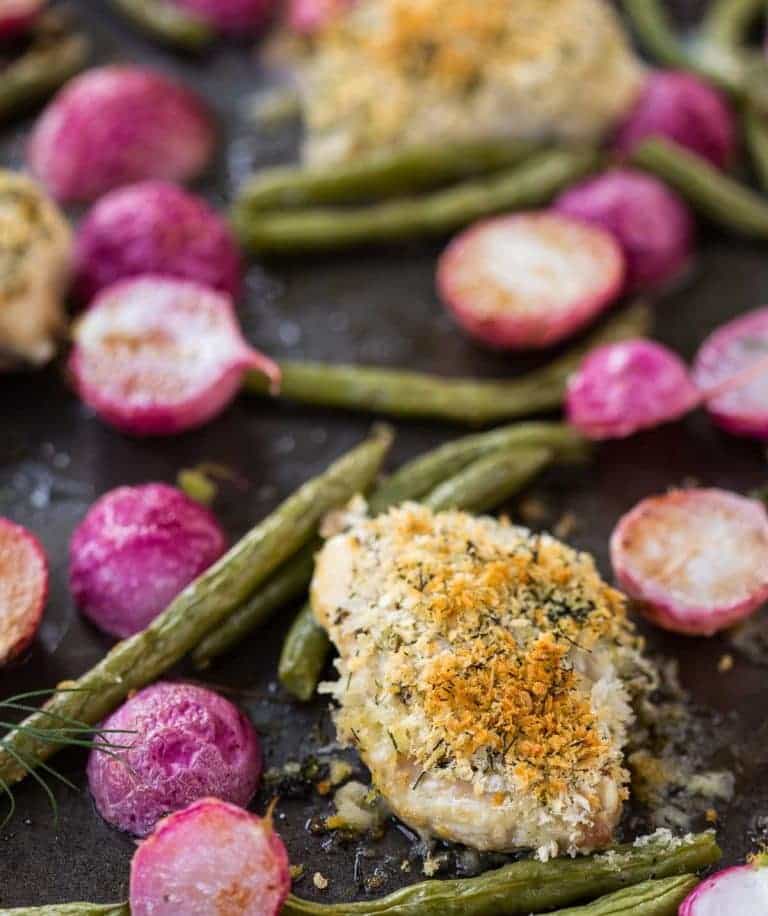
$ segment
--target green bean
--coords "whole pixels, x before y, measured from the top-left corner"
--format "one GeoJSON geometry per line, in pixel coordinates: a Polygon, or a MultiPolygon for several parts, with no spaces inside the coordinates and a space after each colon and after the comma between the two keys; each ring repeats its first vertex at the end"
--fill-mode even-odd
{"type": "Polygon", "coordinates": [[[561,189],[597,167],[599,155],[593,150],[553,150],[539,153],[518,166],[488,177],[472,179],[424,196],[394,200],[357,208],[321,208],[282,212],[252,213],[246,208],[236,206],[233,211],[234,224],[244,245],[256,253],[289,253],[310,250],[328,250],[363,244],[398,241],[425,236],[442,235],[480,218],[502,211],[535,206],[549,202],[561,189]]]}
{"type": "MultiPolygon", "coordinates": [[[[378,484],[368,499],[369,512],[374,516],[390,506],[409,499],[418,499],[447,478],[459,472],[470,462],[493,450],[514,449],[519,446],[544,446],[555,451],[559,458],[579,458],[585,453],[586,441],[567,425],[552,423],[528,423],[514,425],[458,439],[416,458],[399,469],[394,475],[378,484]]],[[[314,554],[321,544],[315,541],[303,549],[275,573],[270,581],[203,639],[191,655],[198,670],[207,667],[213,659],[234,647],[253,630],[264,623],[275,611],[301,596],[309,585],[314,564],[314,554]]],[[[286,663],[288,671],[294,671],[304,650],[300,648],[312,629],[302,625],[302,635],[290,641],[290,646],[297,646],[297,654],[286,663]]],[[[309,640],[321,646],[320,637],[309,635],[309,640]]],[[[306,672],[302,672],[300,681],[307,682],[306,672]]],[[[325,648],[322,653],[315,651],[315,656],[325,656],[325,648]]]]}
{"type": "Polygon", "coordinates": [[[43,101],[72,76],[85,66],[90,50],[90,43],[84,35],[71,30],[65,18],[55,11],[44,15],[36,27],[29,48],[4,66],[0,75],[0,121],[6,121],[36,104],[43,101]]]}
{"type": "Polygon", "coordinates": [[[725,228],[748,237],[768,239],[768,203],[763,196],[721,172],[698,155],[660,138],[654,138],[646,141],[633,151],[630,159],[634,165],[656,175],[677,189],[698,211],[725,228]]]}
{"type": "Polygon", "coordinates": [[[761,187],[764,191],[768,191],[768,121],[763,114],[748,105],[744,112],[744,129],[747,146],[749,150],[752,163],[761,187]]]}
{"type": "Polygon", "coordinates": [[[662,838],[639,844],[620,846],[609,852],[574,859],[560,858],[542,862],[532,859],[523,860],[474,878],[426,881],[402,889],[380,899],[353,903],[325,904],[302,900],[292,895],[284,905],[283,916],[526,916],[607,894],[652,878],[658,879],[687,874],[716,863],[722,855],[713,834],[709,832],[669,842],[662,838]]]}
{"type": "Polygon", "coordinates": [[[553,450],[560,459],[580,458],[586,453],[587,443],[572,427],[564,424],[546,422],[515,423],[486,432],[462,437],[419,456],[403,465],[394,473],[378,484],[368,500],[369,512],[374,516],[394,505],[409,500],[418,500],[448,478],[460,472],[472,462],[492,452],[514,450],[522,446],[540,446],[553,450]]]}
{"type": "Polygon", "coordinates": [[[102,905],[89,903],[72,903],[66,904],[35,907],[27,907],[7,909],[0,909],[0,916],[130,916],[130,910],[128,904],[106,904],[102,905]]]}
{"type": "Polygon", "coordinates": [[[132,691],[153,681],[184,656],[209,632],[315,534],[319,522],[328,511],[347,502],[354,494],[366,490],[376,475],[393,438],[389,429],[379,429],[372,437],[331,465],[324,473],[303,485],[173,600],[167,609],[141,632],[118,643],[101,662],[73,683],[65,683],[42,708],[0,740],[0,777],[5,785],[21,780],[26,773],[16,758],[42,762],[60,748],[55,741],[43,741],[30,733],[30,728],[43,732],[51,730],[51,716],[67,715],[93,725],[113,710],[132,691]]]}
{"type": "Polygon", "coordinates": [[[646,881],[601,897],[589,904],[555,911],[549,916],[677,916],[679,906],[699,883],[698,878],[690,874],[663,879],[646,881]]]}
{"type": "MultiPolygon", "coordinates": [[[[427,417],[480,426],[556,409],[561,406],[567,381],[588,351],[602,344],[646,335],[650,324],[650,313],[646,306],[638,303],[615,314],[581,343],[546,366],[515,379],[494,381],[442,378],[427,374],[395,369],[302,361],[281,361],[280,366],[282,374],[278,395],[287,399],[320,406],[370,411],[380,414],[403,417],[427,417]]],[[[250,394],[271,395],[263,373],[247,373],[244,388],[250,394]]]]}
{"type": "MultiPolygon", "coordinates": [[[[483,454],[447,479],[434,477],[434,485],[422,500],[436,511],[452,508],[475,512],[485,511],[504,502],[527,483],[554,455],[553,449],[541,446],[518,445],[483,454]]],[[[278,667],[279,680],[285,689],[299,700],[306,702],[313,696],[331,646],[328,636],[315,620],[311,606],[308,601],[299,612],[285,639],[278,667]]],[[[447,470],[452,453],[438,450],[425,457],[412,478],[401,474],[397,487],[389,489],[390,505],[422,495],[421,489],[426,479],[425,464],[434,472],[440,465],[447,470]]],[[[376,491],[373,495],[377,511],[383,511],[388,503],[376,491]]],[[[463,451],[457,448],[455,458],[463,451]]]]}
{"type": "Polygon", "coordinates": [[[703,18],[700,35],[716,44],[729,48],[737,47],[744,42],[751,27],[760,13],[764,12],[766,7],[765,0],[710,0],[703,18]]]}
{"type": "Polygon", "coordinates": [[[311,168],[299,166],[279,166],[258,171],[239,190],[236,205],[244,213],[319,205],[360,202],[422,191],[454,180],[487,173],[520,164],[540,148],[541,144],[517,140],[497,138],[471,141],[451,145],[415,147],[375,155],[331,168],[311,168]]]}
{"type": "Polygon", "coordinates": [[[148,34],[164,44],[190,51],[197,51],[214,41],[215,32],[203,19],[188,12],[175,3],[164,0],[111,0],[113,6],[134,24],[148,34]]]}
{"type": "Polygon", "coordinates": [[[203,639],[192,653],[192,659],[198,671],[208,667],[213,659],[234,647],[255,629],[263,624],[277,610],[304,595],[311,579],[314,566],[314,555],[320,545],[320,541],[314,540],[276,571],[272,578],[203,639]]]}
{"type": "Polygon", "coordinates": [[[552,461],[553,451],[543,448],[529,447],[492,453],[476,460],[466,468],[434,489],[424,500],[425,504],[436,511],[463,509],[476,513],[484,512],[502,504],[521,489],[541,470],[552,461]]]}

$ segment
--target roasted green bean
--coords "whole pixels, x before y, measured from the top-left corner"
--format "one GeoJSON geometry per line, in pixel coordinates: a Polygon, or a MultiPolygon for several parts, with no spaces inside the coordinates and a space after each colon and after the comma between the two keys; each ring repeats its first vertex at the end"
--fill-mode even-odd
{"type": "Polygon", "coordinates": [[[18,758],[37,763],[45,760],[58,750],[57,742],[36,737],[41,733],[50,732],[57,716],[66,715],[88,724],[95,724],[111,711],[132,691],[153,681],[195,647],[200,639],[267,580],[270,574],[312,538],[323,515],[348,501],[352,496],[369,488],[392,441],[390,430],[380,429],[368,440],[332,464],[324,473],[303,485],[179,595],[145,630],[118,643],[104,659],[74,682],[63,684],[45,705],[0,740],[0,778],[6,786],[23,778],[27,771],[18,758]]]}
{"type": "MultiPolygon", "coordinates": [[[[407,887],[380,899],[353,903],[325,904],[302,900],[292,895],[284,906],[283,916],[527,916],[610,893],[644,881],[688,874],[717,862],[722,854],[711,832],[671,841],[663,838],[617,847],[612,851],[575,859],[559,858],[543,862],[532,859],[523,860],[475,878],[427,881],[407,887]]],[[[587,908],[585,916],[593,916],[587,908]]]]}
{"type": "Polygon", "coordinates": [[[658,176],[678,190],[698,211],[720,225],[734,232],[753,238],[768,238],[768,203],[763,196],[723,173],[699,156],[659,137],[646,141],[633,151],[630,159],[634,165],[658,176]]]}
{"type": "Polygon", "coordinates": [[[552,150],[537,154],[518,166],[487,177],[468,180],[443,190],[417,197],[399,199],[357,208],[323,208],[275,212],[253,212],[246,207],[234,206],[233,221],[243,244],[256,253],[289,253],[311,250],[325,250],[372,243],[393,242],[424,236],[442,235],[478,219],[499,212],[548,203],[561,189],[596,168],[600,156],[593,150],[552,150]]]}
{"type": "Polygon", "coordinates": [[[112,4],[135,25],[151,36],[165,44],[190,51],[197,51],[211,43],[215,37],[215,31],[199,17],[188,12],[178,5],[164,0],[111,0],[112,4]]]}
{"type": "Polygon", "coordinates": [[[127,903],[123,904],[111,904],[72,903],[37,907],[27,907],[8,909],[0,909],[0,916],[130,916],[130,909],[127,903]]]}
{"type": "Polygon", "coordinates": [[[679,906],[696,886],[699,882],[697,877],[690,875],[685,875],[663,879],[646,881],[601,897],[589,904],[554,911],[550,916],[677,916],[679,906]]]}
{"type": "MultiPolygon", "coordinates": [[[[436,418],[476,426],[514,419],[556,409],[561,406],[567,380],[589,350],[602,344],[646,335],[650,325],[650,313],[647,307],[638,303],[613,315],[599,328],[565,354],[542,368],[515,379],[500,381],[485,381],[473,379],[453,379],[395,369],[302,361],[281,361],[282,375],[278,395],[287,399],[320,406],[369,411],[392,416],[436,418]]],[[[272,394],[263,374],[254,372],[246,375],[245,392],[263,395],[272,394]]]]}
{"type": "Polygon", "coordinates": [[[236,205],[239,211],[252,215],[260,211],[375,200],[430,189],[450,181],[492,172],[519,164],[532,155],[541,144],[509,139],[486,139],[441,146],[417,147],[380,154],[330,168],[312,168],[300,166],[280,166],[261,170],[248,179],[239,190],[236,205]]]}

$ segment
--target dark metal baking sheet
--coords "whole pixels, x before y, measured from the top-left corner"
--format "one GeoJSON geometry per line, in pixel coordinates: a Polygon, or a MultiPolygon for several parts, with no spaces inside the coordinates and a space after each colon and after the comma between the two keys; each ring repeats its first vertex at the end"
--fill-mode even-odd
{"type": "MultiPolygon", "coordinates": [[[[171,440],[130,440],[101,425],[68,391],[59,365],[39,374],[0,377],[0,512],[33,529],[42,539],[53,562],[53,589],[40,635],[26,659],[0,674],[0,696],[48,686],[84,671],[102,656],[110,642],[77,615],[66,585],[67,546],[71,531],[95,496],[119,484],[174,479],[177,469],[210,459],[233,467],[249,484],[246,492],[225,489],[217,509],[234,539],[300,483],[365,434],[370,418],[242,400],[207,428],[171,440]]],[[[444,315],[433,291],[434,246],[418,246],[251,266],[241,314],[250,337],[271,354],[402,365],[448,375],[506,376],[523,369],[524,362],[482,351],[460,335],[444,315]]],[[[692,479],[745,491],[765,483],[768,469],[761,447],[723,436],[698,415],[677,425],[602,447],[589,469],[552,472],[533,489],[549,503],[552,519],[572,510],[579,522],[570,540],[594,553],[607,575],[606,538],[619,515],[641,498],[692,479]]],[[[124,897],[133,842],[101,822],[86,792],[56,791],[60,816],[55,823],[44,794],[29,781],[17,789],[18,814],[0,835],[0,907],[81,899],[108,901],[124,897]]],[[[720,807],[720,833],[729,861],[742,857],[758,837],[768,837],[768,782],[762,778],[768,758],[763,722],[768,702],[767,672],[737,656],[733,670],[718,674],[718,659],[731,648],[724,639],[699,640],[668,637],[655,630],[648,634],[651,647],[680,660],[682,682],[712,715],[713,741],[720,727],[717,716],[730,716],[737,776],[736,801],[720,807]]],[[[185,59],[160,50],[121,24],[98,0],[73,3],[96,41],[98,58],[143,61],[180,74],[206,94],[221,116],[222,130],[233,142],[204,191],[221,202],[247,161],[283,155],[286,148],[272,138],[254,138],[237,126],[237,113],[264,78],[252,49],[221,48],[200,59],[185,59]]],[[[725,319],[768,299],[768,260],[765,248],[712,234],[702,234],[699,260],[687,286],[657,305],[657,336],[689,357],[703,336],[725,319]]],[[[264,734],[267,766],[297,760],[333,737],[323,701],[302,708],[291,703],[275,684],[276,659],[291,609],[208,672],[205,680],[229,691],[245,705],[264,734]]],[[[311,830],[311,816],[329,810],[329,801],[297,794],[278,805],[277,824],[293,859],[331,879],[324,899],[344,899],[387,890],[419,877],[418,861],[408,875],[399,866],[411,849],[408,838],[393,827],[379,844],[346,843],[311,830]]],[[[461,432],[447,426],[401,423],[392,464],[461,432]]],[[[25,124],[2,140],[3,164],[19,163],[25,124]]],[[[61,757],[62,771],[82,787],[84,756],[72,752],[61,757]]],[[[318,895],[307,876],[296,886],[299,894],[318,895]]]]}

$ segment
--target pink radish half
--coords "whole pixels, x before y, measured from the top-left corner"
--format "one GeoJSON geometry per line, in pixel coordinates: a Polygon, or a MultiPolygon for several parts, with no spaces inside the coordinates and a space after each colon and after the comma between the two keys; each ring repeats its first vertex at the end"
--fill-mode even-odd
{"type": "Polygon", "coordinates": [[[603,229],[555,212],[536,212],[499,217],[479,223],[454,239],[440,258],[437,275],[437,286],[442,299],[466,331],[485,344],[501,349],[525,349],[551,346],[578,331],[609,306],[618,295],[623,285],[625,269],[624,255],[613,235],[603,229]]]}
{"type": "Polygon", "coordinates": [[[706,401],[707,409],[715,424],[736,435],[768,440],[768,307],[762,307],[721,326],[704,341],[694,361],[693,378],[706,401]]]}
{"type": "Polygon", "coordinates": [[[142,630],[191,582],[218,559],[227,548],[227,538],[212,513],[177,489],[166,484],[152,483],[141,486],[116,488],[97,500],[74,532],[70,546],[70,588],[78,608],[101,629],[123,639],[142,630]]]}
{"type": "Polygon", "coordinates": [[[234,398],[246,369],[258,368],[276,382],[280,369],[270,360],[248,346],[240,333],[230,297],[197,284],[160,276],[148,275],[114,284],[102,292],[75,326],[75,344],[68,363],[79,395],[106,421],[126,433],[137,435],[169,435],[204,424],[220,412],[234,398]]]}
{"type": "Polygon", "coordinates": [[[768,599],[768,514],[762,503],[719,489],[693,489],[673,492],[644,500],[620,520],[611,537],[610,548],[614,572],[621,587],[638,602],[639,610],[653,622],[666,629],[691,635],[711,635],[747,617],[768,599]]]}
{"type": "Polygon", "coordinates": [[[626,437],[642,429],[655,427],[683,416],[698,403],[698,392],[691,380],[686,366],[674,352],[650,340],[638,339],[599,347],[589,353],[569,381],[566,397],[566,408],[569,422],[587,437],[596,440],[626,437]]]}
{"type": "Polygon", "coordinates": [[[132,860],[130,883],[130,908],[132,916],[211,916],[216,913],[231,916],[277,916],[290,890],[289,860],[284,845],[269,821],[217,799],[209,798],[199,801],[161,821],[151,836],[141,843],[132,860]]]}
{"type": "Polygon", "coordinates": [[[28,167],[58,200],[65,201],[89,201],[118,186],[150,178],[183,181],[197,177],[208,164],[214,149],[215,131],[212,120],[200,97],[190,90],[159,72],[134,66],[112,65],[88,70],[65,85],[47,106],[33,128],[27,152],[28,167]]]}
{"type": "Polygon", "coordinates": [[[24,33],[33,25],[44,9],[46,0],[1,0],[0,5],[0,41],[8,41],[16,38],[24,33]]]}
{"type": "Polygon", "coordinates": [[[256,790],[261,774],[262,758],[259,740],[249,719],[228,700],[203,687],[181,683],[158,683],[139,691],[102,723],[103,737],[97,736],[89,758],[87,772],[90,791],[102,818],[122,830],[141,837],[150,833],[160,818],[212,793],[234,804],[247,805],[256,790]],[[108,738],[113,747],[110,753],[103,753],[99,748],[108,738]]]}
{"type": "Polygon", "coordinates": [[[0,517],[0,665],[5,664],[23,652],[33,640],[41,621],[49,586],[49,567],[43,547],[29,531],[5,518],[0,517]]]}
{"type": "Polygon", "coordinates": [[[699,884],[680,906],[679,916],[764,916],[768,911],[768,867],[760,865],[759,858],[757,863],[729,868],[716,873],[699,884]]]}

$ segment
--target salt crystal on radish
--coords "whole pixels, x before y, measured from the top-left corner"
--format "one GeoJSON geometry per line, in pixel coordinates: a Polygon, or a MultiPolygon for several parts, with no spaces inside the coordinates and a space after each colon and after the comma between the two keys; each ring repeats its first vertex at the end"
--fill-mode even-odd
{"type": "Polygon", "coordinates": [[[45,552],[37,538],[26,529],[6,518],[0,517],[0,667],[18,656],[31,644],[40,625],[49,587],[49,568],[45,552]]]}
{"type": "Polygon", "coordinates": [[[736,435],[768,440],[768,306],[748,313],[720,327],[705,340],[694,359],[693,379],[701,391],[709,414],[718,426],[736,435]]]}
{"type": "Polygon", "coordinates": [[[211,512],[173,487],[158,482],[139,486],[117,488],[105,494],[92,506],[73,534],[70,546],[70,589],[80,610],[101,629],[123,639],[142,630],[191,582],[221,556],[227,548],[226,536],[211,512]]]}
{"type": "Polygon", "coordinates": [[[203,799],[160,822],[154,833],[140,845],[132,860],[130,884],[130,908],[132,916],[206,916],[224,911],[231,916],[277,916],[290,890],[289,860],[283,843],[274,831],[270,822],[217,799],[203,799]]]}
{"type": "Polygon", "coordinates": [[[150,274],[115,284],[102,291],[76,325],[69,368],[80,397],[107,422],[132,435],[169,435],[202,425],[222,411],[235,396],[246,369],[262,370],[275,383],[280,375],[276,364],[247,345],[237,324],[230,297],[194,283],[150,274]]]}
{"type": "Polygon", "coordinates": [[[102,723],[89,758],[87,770],[89,787],[99,812],[105,820],[119,829],[137,836],[147,836],[161,818],[202,798],[213,795],[237,805],[246,805],[254,795],[261,775],[262,755],[259,740],[249,719],[229,701],[212,691],[196,685],[180,683],[157,683],[135,694],[102,723]]]}
{"type": "Polygon", "coordinates": [[[566,409],[569,422],[587,437],[594,440],[624,438],[638,431],[672,421],[684,415],[698,403],[698,393],[682,360],[671,350],[650,340],[637,339],[598,347],[589,353],[569,381],[566,396],[566,409]]]}
{"type": "Polygon", "coordinates": [[[612,565],[619,584],[637,603],[638,608],[648,619],[666,629],[690,635],[711,635],[747,617],[768,599],[768,513],[761,502],[719,489],[690,489],[645,499],[619,521],[611,537],[610,546],[612,565]]]}
{"type": "Polygon", "coordinates": [[[681,905],[679,911],[679,916],[764,916],[768,911],[768,866],[762,863],[761,856],[755,863],[722,870],[709,877],[696,887],[681,905]]]}
{"type": "Polygon", "coordinates": [[[440,258],[436,282],[442,300],[469,334],[490,347],[505,349],[527,349],[551,346],[577,332],[608,307],[618,295],[623,285],[625,270],[624,254],[612,235],[603,229],[555,212],[533,212],[490,219],[468,229],[453,240],[440,258]]]}
{"type": "Polygon", "coordinates": [[[89,70],[67,83],[46,107],[32,130],[27,155],[29,170],[61,201],[89,201],[116,187],[149,178],[183,181],[197,177],[209,163],[214,148],[215,132],[211,118],[201,99],[195,93],[160,73],[149,69],[125,65],[113,65],[89,70]]]}

